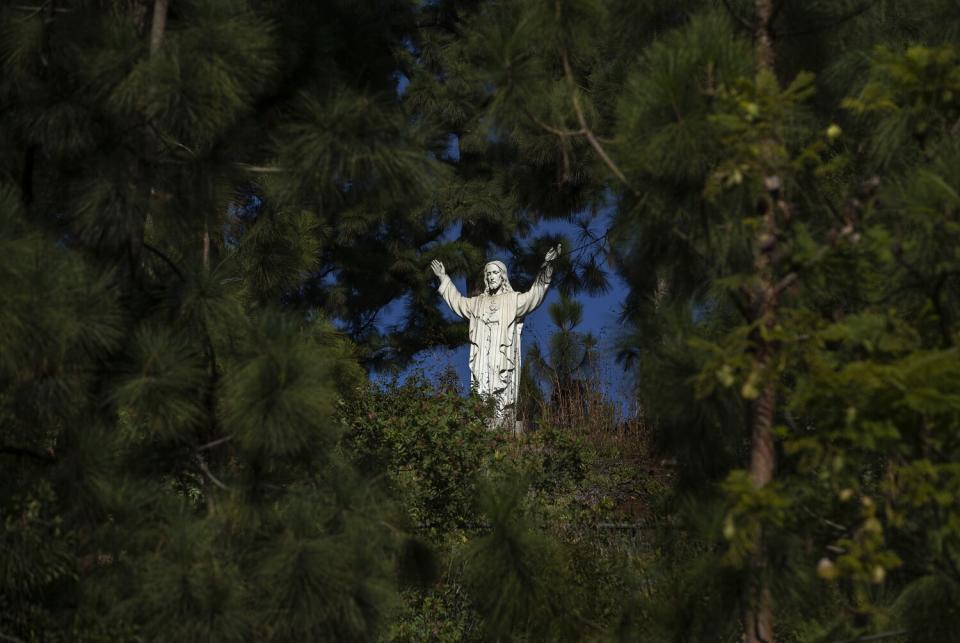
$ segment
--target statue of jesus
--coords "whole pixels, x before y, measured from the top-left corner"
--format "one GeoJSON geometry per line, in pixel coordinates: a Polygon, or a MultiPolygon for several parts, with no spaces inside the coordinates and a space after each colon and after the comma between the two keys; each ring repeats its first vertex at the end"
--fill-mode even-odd
{"type": "Polygon", "coordinates": [[[450,279],[441,261],[433,260],[430,267],[439,280],[439,292],[449,307],[460,317],[469,321],[471,388],[484,397],[493,398],[495,405],[494,425],[499,425],[515,418],[514,409],[518,396],[521,361],[521,334],[524,318],[542,303],[549,287],[553,272],[553,263],[561,253],[560,244],[547,252],[544,262],[531,288],[526,292],[516,293],[510,284],[505,264],[500,261],[489,261],[484,268],[484,290],[477,297],[464,297],[450,279]]]}

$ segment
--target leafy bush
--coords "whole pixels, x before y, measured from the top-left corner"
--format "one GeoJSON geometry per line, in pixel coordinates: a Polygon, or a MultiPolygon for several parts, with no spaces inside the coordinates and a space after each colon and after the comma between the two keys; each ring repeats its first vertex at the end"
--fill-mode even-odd
{"type": "Polygon", "coordinates": [[[472,511],[478,476],[485,460],[505,437],[488,430],[483,419],[488,415],[486,405],[477,397],[462,398],[455,390],[435,388],[422,377],[413,377],[401,384],[395,383],[380,387],[370,383],[345,409],[344,418],[349,428],[342,446],[360,469],[374,476],[380,475],[409,513],[409,517],[420,532],[436,537],[452,530],[476,526],[472,511]]]}
{"type": "Polygon", "coordinates": [[[481,616],[473,607],[461,583],[452,579],[446,579],[424,592],[409,591],[404,594],[405,604],[390,632],[388,639],[394,643],[414,643],[427,640],[443,643],[482,641],[481,616]]]}

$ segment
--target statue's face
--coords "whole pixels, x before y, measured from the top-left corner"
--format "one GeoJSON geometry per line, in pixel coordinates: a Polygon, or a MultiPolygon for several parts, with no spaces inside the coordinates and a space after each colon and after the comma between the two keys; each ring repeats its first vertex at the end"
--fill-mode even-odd
{"type": "Polygon", "coordinates": [[[494,293],[500,289],[504,282],[504,275],[498,266],[494,265],[488,265],[485,270],[485,279],[489,292],[494,293]]]}

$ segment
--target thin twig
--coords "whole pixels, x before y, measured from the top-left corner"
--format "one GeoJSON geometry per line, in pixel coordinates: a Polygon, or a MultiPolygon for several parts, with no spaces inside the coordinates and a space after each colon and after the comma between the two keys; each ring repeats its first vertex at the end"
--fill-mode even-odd
{"type": "Polygon", "coordinates": [[[524,114],[536,124],[543,129],[562,138],[578,136],[586,134],[586,130],[582,129],[578,130],[572,130],[564,128],[558,128],[550,125],[544,122],[534,115],[528,110],[524,109],[524,114]]]}
{"type": "Polygon", "coordinates": [[[181,281],[187,281],[183,273],[169,257],[164,253],[145,241],[141,243],[143,247],[157,256],[161,259],[174,271],[181,281]]]}
{"type": "Polygon", "coordinates": [[[198,447],[196,449],[198,452],[212,448],[220,445],[230,441],[234,439],[234,435],[228,435],[221,438],[212,441],[198,447]]]}
{"type": "Polygon", "coordinates": [[[246,171],[256,173],[280,173],[285,172],[285,169],[281,167],[271,166],[265,166],[249,164],[240,162],[236,162],[233,166],[246,171]]]}
{"type": "Polygon", "coordinates": [[[352,333],[354,336],[358,336],[368,329],[376,320],[377,317],[383,308],[383,307],[377,309],[365,320],[360,322],[355,328],[352,333]]]}
{"type": "Polygon", "coordinates": [[[596,244],[606,241],[609,234],[611,230],[607,230],[604,234],[598,237],[591,238],[593,239],[577,247],[567,251],[567,254],[571,255],[577,252],[596,244]]]}
{"type": "Polygon", "coordinates": [[[231,491],[230,487],[229,487],[212,474],[202,457],[198,455],[196,460],[202,472],[208,477],[210,481],[223,490],[227,491],[231,491]]]}

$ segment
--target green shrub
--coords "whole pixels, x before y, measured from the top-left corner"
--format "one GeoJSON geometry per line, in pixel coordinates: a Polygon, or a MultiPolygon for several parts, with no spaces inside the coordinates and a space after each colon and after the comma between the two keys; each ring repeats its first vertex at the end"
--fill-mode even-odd
{"type": "Polygon", "coordinates": [[[421,533],[434,537],[455,529],[465,529],[475,524],[473,506],[478,475],[484,466],[484,461],[504,438],[486,428],[484,419],[489,411],[483,401],[476,397],[462,397],[452,390],[439,390],[420,377],[412,377],[403,383],[384,386],[368,385],[344,411],[348,429],[342,448],[360,469],[373,476],[380,476],[406,509],[412,522],[421,533]]]}

